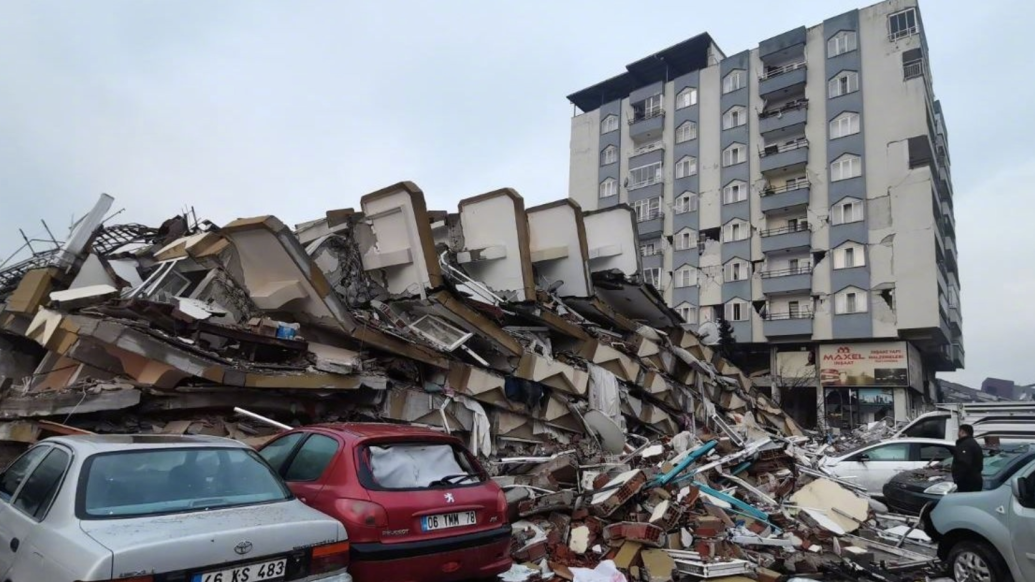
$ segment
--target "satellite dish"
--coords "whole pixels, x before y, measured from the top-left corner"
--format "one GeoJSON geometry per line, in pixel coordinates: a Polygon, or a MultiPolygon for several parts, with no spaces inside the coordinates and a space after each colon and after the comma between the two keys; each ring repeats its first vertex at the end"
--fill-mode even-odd
{"type": "Polygon", "coordinates": [[[588,428],[595,433],[604,449],[611,454],[618,454],[623,452],[625,448],[626,442],[624,431],[610,418],[597,410],[592,410],[584,415],[584,421],[588,428]]]}
{"type": "Polygon", "coordinates": [[[720,340],[720,333],[718,325],[713,322],[707,322],[700,325],[698,329],[698,334],[700,337],[702,343],[709,346],[718,344],[720,340]]]}

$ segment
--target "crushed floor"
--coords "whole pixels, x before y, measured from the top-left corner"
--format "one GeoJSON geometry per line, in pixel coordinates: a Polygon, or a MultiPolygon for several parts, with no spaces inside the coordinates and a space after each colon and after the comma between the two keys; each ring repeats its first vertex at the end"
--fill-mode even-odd
{"type": "Polygon", "coordinates": [[[4,465],[28,445],[51,434],[91,433],[217,434],[259,446],[280,429],[263,418],[290,426],[323,422],[370,421],[424,425],[459,435],[479,455],[511,500],[515,566],[505,580],[782,580],[923,580],[933,572],[932,547],[913,531],[910,518],[892,515],[854,486],[825,474],[818,463],[830,445],[806,434],[734,365],[701,341],[650,285],[643,285],[634,213],[625,205],[588,213],[567,199],[526,209],[519,194],[507,188],[462,200],[456,212],[429,211],[419,187],[404,181],[362,197],[359,208],[330,210],[321,218],[290,228],[271,215],[237,220],[221,227],[190,215],[172,217],[158,226],[109,223],[114,199],[104,194],[62,241],[0,266],[0,462],[4,465]]]}

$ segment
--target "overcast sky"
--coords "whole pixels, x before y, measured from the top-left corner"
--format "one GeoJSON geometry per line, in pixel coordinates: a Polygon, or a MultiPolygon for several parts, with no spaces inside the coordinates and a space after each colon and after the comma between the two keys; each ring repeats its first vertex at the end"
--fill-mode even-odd
{"type": "MultiPolygon", "coordinates": [[[[517,188],[529,205],[566,197],[571,106],[564,96],[623,71],[625,64],[707,30],[728,55],[756,46],[759,40],[868,4],[862,1],[617,1],[433,2],[107,1],[89,2],[0,0],[0,262],[22,244],[17,229],[42,237],[42,218],[62,237],[73,215],[82,216],[102,191],[115,196],[122,220],[155,224],[189,206],[218,224],[240,217],[274,213],[289,225],[322,216],[326,209],[357,206],[360,195],[406,178],[422,186],[432,208],[454,210],[459,199],[506,186],[517,188]]],[[[1033,190],[1035,170],[1030,44],[1035,3],[1020,1],[961,2],[928,0],[922,4],[937,94],[944,107],[951,143],[968,369],[945,377],[975,386],[987,375],[1035,383],[1031,350],[1035,347],[1033,190]]]]}

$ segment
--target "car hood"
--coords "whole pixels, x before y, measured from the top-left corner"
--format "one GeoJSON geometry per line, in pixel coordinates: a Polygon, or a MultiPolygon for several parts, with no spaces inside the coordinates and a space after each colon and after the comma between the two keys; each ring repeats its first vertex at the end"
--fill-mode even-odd
{"type": "Polygon", "coordinates": [[[81,520],[80,527],[86,534],[113,552],[113,577],[198,569],[288,552],[292,550],[346,539],[344,528],[338,522],[294,500],[275,503],[169,515],[121,519],[81,520]],[[250,544],[250,551],[238,554],[237,545],[250,544]]]}
{"type": "Polygon", "coordinates": [[[889,482],[892,485],[912,490],[922,491],[938,483],[946,481],[951,481],[952,477],[948,469],[940,467],[930,467],[914,470],[901,472],[894,476],[889,482]]]}

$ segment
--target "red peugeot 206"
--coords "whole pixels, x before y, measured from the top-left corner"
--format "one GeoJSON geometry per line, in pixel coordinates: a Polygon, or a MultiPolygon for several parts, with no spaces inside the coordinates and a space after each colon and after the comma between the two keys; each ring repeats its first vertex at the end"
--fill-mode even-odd
{"type": "Polygon", "coordinates": [[[343,522],[351,541],[350,571],[357,582],[430,582],[493,578],[512,566],[509,550],[511,537],[505,495],[458,438],[427,429],[386,424],[351,423],[309,426],[283,433],[263,446],[259,451],[301,501],[343,522]]]}

